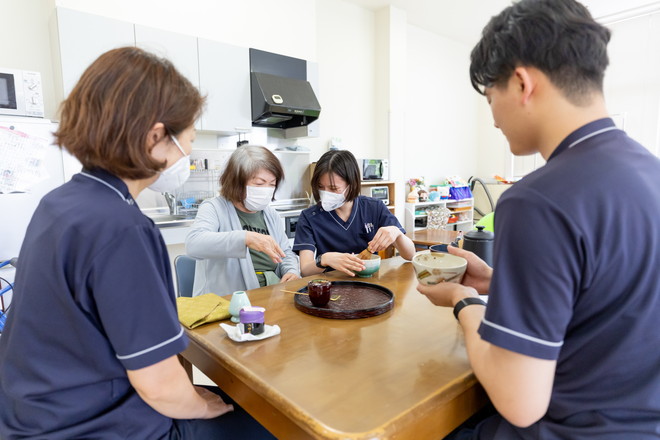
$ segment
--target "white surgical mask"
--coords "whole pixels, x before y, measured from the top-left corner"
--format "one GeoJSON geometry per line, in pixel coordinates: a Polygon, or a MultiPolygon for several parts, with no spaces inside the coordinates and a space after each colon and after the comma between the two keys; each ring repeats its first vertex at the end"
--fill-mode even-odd
{"type": "Polygon", "coordinates": [[[177,188],[184,184],[190,175],[190,164],[189,155],[187,155],[177,140],[174,136],[170,136],[172,140],[179,149],[183,155],[180,159],[171,166],[161,171],[156,181],[149,186],[150,189],[159,192],[172,192],[177,188]]]}
{"type": "Polygon", "coordinates": [[[246,186],[246,198],[244,201],[244,207],[250,211],[262,211],[269,205],[273,197],[275,187],[263,186],[246,186]]]}
{"type": "Polygon", "coordinates": [[[344,205],[345,201],[344,193],[337,193],[320,190],[319,191],[322,207],[324,211],[329,212],[339,208],[344,205]]]}

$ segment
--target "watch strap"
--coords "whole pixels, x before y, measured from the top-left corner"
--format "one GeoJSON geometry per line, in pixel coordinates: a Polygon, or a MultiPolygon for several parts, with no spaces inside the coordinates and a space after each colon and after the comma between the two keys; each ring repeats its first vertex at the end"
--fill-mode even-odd
{"type": "Polygon", "coordinates": [[[318,268],[327,269],[327,266],[322,265],[321,260],[322,254],[320,254],[316,256],[315,261],[316,265],[318,268]]]}
{"type": "Polygon", "coordinates": [[[474,305],[476,304],[486,306],[486,302],[479,298],[475,297],[469,297],[461,300],[454,305],[453,314],[458,321],[458,316],[460,311],[465,307],[470,305],[474,305]]]}

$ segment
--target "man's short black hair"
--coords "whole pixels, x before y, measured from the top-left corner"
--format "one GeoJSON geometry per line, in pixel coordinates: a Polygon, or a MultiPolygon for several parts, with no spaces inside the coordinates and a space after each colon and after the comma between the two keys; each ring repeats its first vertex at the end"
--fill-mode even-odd
{"type": "Polygon", "coordinates": [[[508,80],[516,67],[522,66],[537,68],[547,75],[550,80],[574,104],[581,104],[591,92],[602,91],[604,73],[609,61],[606,48],[610,38],[610,30],[594,21],[586,7],[574,0],[521,0],[492,18],[483,31],[481,39],[471,53],[470,77],[473,86],[479,93],[484,94],[484,88],[500,85],[508,80]]]}

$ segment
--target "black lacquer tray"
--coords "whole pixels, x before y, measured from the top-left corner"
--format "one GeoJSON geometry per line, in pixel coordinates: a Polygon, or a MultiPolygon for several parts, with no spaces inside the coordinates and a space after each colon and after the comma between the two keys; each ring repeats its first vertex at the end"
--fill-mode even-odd
{"type": "MultiPolygon", "coordinates": [[[[303,312],[315,316],[332,319],[355,319],[376,316],[384,313],[392,309],[394,304],[394,294],[388,288],[375,284],[359,281],[331,281],[331,297],[340,296],[336,301],[331,301],[323,307],[314,306],[307,295],[295,294],[294,299],[295,308],[303,312]]],[[[297,292],[307,293],[307,286],[297,292]]]]}

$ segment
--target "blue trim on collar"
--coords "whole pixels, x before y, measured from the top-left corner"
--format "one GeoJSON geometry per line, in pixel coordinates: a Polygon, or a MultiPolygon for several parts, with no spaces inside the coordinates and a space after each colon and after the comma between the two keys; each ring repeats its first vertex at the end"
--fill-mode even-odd
{"type": "Polygon", "coordinates": [[[123,196],[126,201],[131,205],[135,204],[134,200],[128,189],[127,185],[119,178],[104,169],[98,168],[89,169],[83,168],[81,173],[85,173],[95,177],[101,180],[106,184],[114,189],[123,196]]]}
{"type": "Polygon", "coordinates": [[[593,133],[608,128],[616,128],[616,126],[611,118],[603,118],[589,123],[577,129],[567,136],[557,147],[551,154],[547,161],[549,161],[568,149],[573,144],[577,141],[588,136],[593,133]]]}

